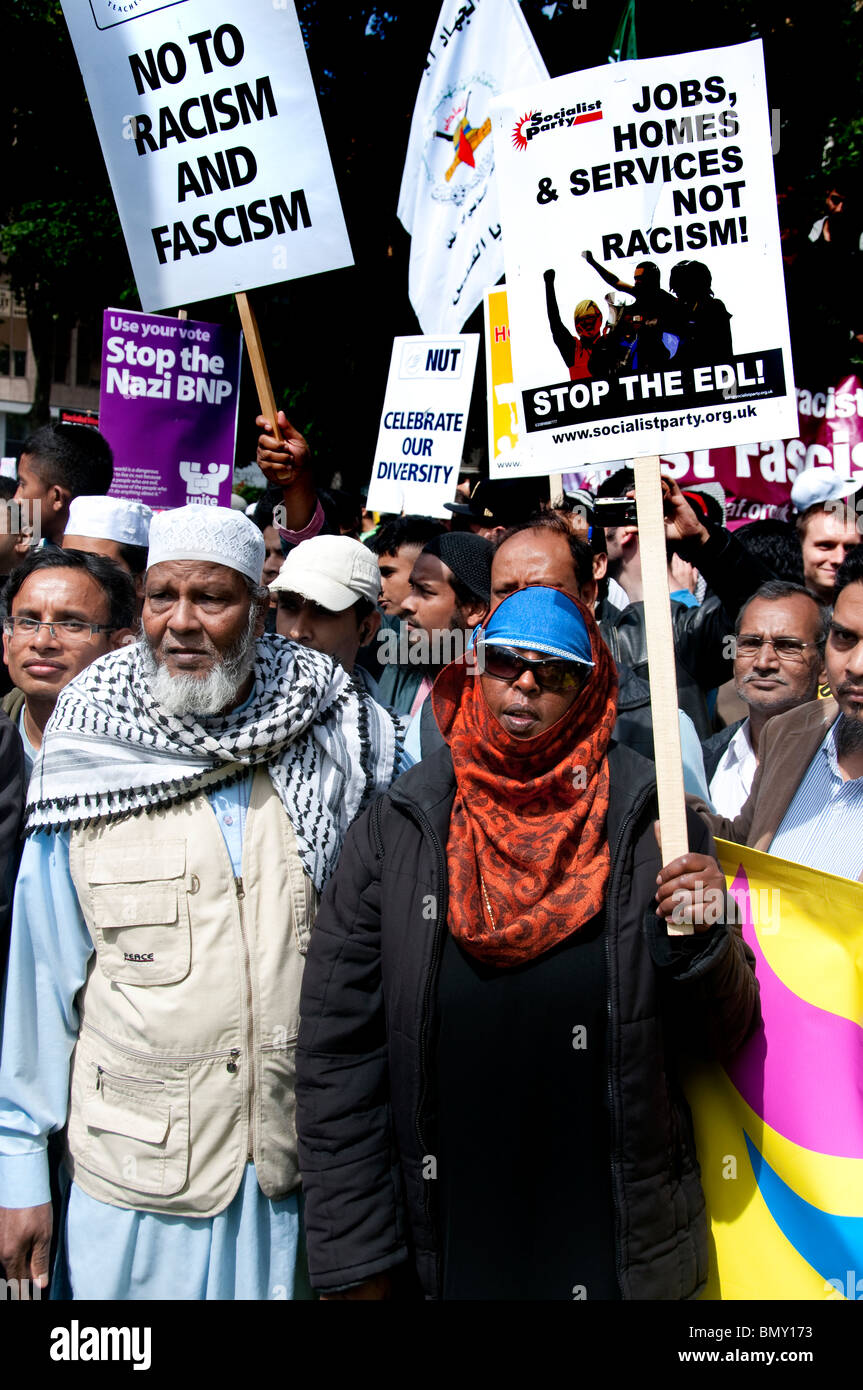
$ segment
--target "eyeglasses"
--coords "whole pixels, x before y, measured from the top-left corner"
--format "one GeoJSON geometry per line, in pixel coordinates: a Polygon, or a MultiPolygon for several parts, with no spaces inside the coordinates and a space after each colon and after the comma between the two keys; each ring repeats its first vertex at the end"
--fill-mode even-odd
{"type": "Polygon", "coordinates": [[[772,646],[778,660],[798,663],[803,661],[806,649],[819,646],[817,642],[804,642],[792,637],[781,636],[772,638],[751,634],[737,636],[736,643],[737,656],[754,657],[760,653],[762,646],[772,646]]]}
{"type": "Polygon", "coordinates": [[[106,624],[92,624],[73,619],[54,622],[42,622],[26,617],[8,617],[3,620],[3,631],[7,636],[21,638],[28,636],[35,636],[40,628],[46,627],[54,640],[58,639],[73,642],[82,642],[101,632],[116,631],[115,626],[106,624]]]}
{"type": "Polygon", "coordinates": [[[590,668],[579,662],[551,658],[535,660],[526,658],[510,647],[482,643],[480,651],[482,672],[496,679],[514,683],[525,671],[530,671],[537,684],[543,689],[558,693],[575,688],[580,688],[586,681],[590,668]]]}

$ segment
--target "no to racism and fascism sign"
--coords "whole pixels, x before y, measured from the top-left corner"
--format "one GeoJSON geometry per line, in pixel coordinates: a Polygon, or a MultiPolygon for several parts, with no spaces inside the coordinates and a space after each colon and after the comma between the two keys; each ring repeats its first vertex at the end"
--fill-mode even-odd
{"type": "Polygon", "coordinates": [[[239,392],[241,341],[238,331],[219,325],[109,309],[104,314],[99,426],[114,450],[114,476],[110,495],[141,500],[156,510],[192,504],[230,505],[239,392]]]}
{"type": "Polygon", "coordinates": [[[771,137],[760,40],[742,45],[585,70],[503,96],[492,108],[516,385],[521,389],[523,435],[530,447],[522,472],[566,471],[574,464],[792,436],[797,422],[772,167],[771,137]]]}
{"type": "Polygon", "coordinates": [[[121,6],[110,0],[63,0],[63,7],[93,112],[143,307],[152,311],[353,264],[350,248],[302,38],[292,1],[236,0],[134,0],[121,6]]]}
{"type": "Polygon", "coordinates": [[[450,517],[444,503],[455,500],[479,342],[477,333],[448,338],[425,336],[395,337],[367,504],[370,511],[450,517]]]}

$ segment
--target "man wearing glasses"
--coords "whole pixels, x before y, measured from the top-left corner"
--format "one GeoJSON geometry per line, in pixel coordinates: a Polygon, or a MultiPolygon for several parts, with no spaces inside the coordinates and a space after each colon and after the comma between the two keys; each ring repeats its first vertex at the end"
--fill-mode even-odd
{"type": "Polygon", "coordinates": [[[824,652],[824,664],[833,699],[811,701],[770,720],[759,741],[759,763],[750,795],[735,819],[719,816],[708,817],[715,834],[821,871],[857,880],[863,878],[863,629],[863,547],[852,549],[837,573],[833,610],[824,652]]]}
{"type": "Polygon", "coordinates": [[[815,699],[822,672],[824,647],[829,629],[829,614],[822,604],[802,586],[778,580],[764,584],[741,610],[736,623],[735,686],[739,698],[750,708],[748,716],[708,739],[704,745],[705,768],[710,784],[710,796],[718,815],[736,817],[749,796],[759,761],[759,743],[766,724],[774,717],[815,699]]]}
{"type": "Polygon", "coordinates": [[[11,574],[6,591],[8,617],[3,619],[3,651],[14,686],[1,705],[18,728],[24,749],[26,775],[28,779],[60,691],[95,659],[133,639],[134,588],[130,576],[114,562],[101,556],[72,550],[50,548],[33,552],[11,574]]]}

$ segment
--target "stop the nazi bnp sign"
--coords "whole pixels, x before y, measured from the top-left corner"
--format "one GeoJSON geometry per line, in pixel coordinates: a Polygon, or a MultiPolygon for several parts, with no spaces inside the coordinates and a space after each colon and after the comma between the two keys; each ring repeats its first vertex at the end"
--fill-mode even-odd
{"type": "Polygon", "coordinates": [[[81,67],[144,310],[160,309],[352,264],[352,256],[299,26],[291,0],[170,0],[88,0],[63,0],[63,9],[81,67]]]}
{"type": "Polygon", "coordinates": [[[796,429],[796,412],[772,166],[770,128],[760,41],[582,71],[499,97],[493,115],[515,383],[521,392],[522,472],[555,472],[579,464],[784,437],[796,429]]]}

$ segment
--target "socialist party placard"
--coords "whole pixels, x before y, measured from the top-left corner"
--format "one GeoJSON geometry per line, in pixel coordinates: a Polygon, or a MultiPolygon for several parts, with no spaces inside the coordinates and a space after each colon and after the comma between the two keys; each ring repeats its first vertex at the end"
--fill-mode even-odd
{"type": "Polygon", "coordinates": [[[115,452],[112,495],[140,500],[157,510],[191,504],[230,505],[240,378],[241,336],[235,329],[216,324],[110,309],[104,312],[99,425],[115,452]]]}
{"type": "Polygon", "coordinates": [[[451,517],[444,503],[455,500],[480,337],[476,333],[453,337],[423,336],[395,338],[367,502],[369,511],[451,517]]]}
{"type": "Polygon", "coordinates": [[[501,97],[493,112],[515,380],[521,394],[520,421],[529,448],[522,472],[555,472],[580,463],[784,437],[796,431],[796,412],[773,177],[770,129],[760,40],[742,45],[589,69],[501,97]]]}
{"type": "Polygon", "coordinates": [[[352,264],[350,247],[293,0],[171,0],[134,0],[120,5],[111,0],[63,0],[63,8],[86,86],[143,307],[147,310],[166,308],[352,264]]]}

